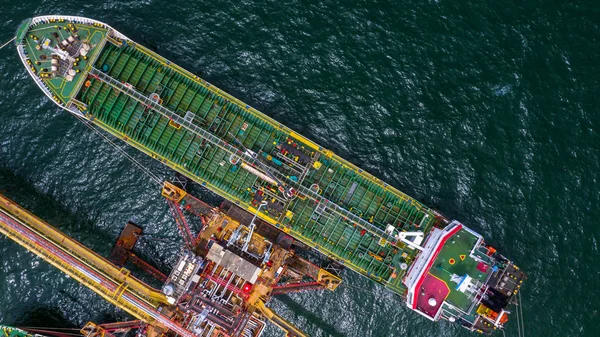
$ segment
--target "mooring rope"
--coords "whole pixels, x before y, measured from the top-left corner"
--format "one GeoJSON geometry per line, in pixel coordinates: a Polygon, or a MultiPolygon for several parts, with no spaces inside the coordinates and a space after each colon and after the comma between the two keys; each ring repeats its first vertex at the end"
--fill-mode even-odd
{"type": "Polygon", "coordinates": [[[3,48],[16,39],[16,36],[14,37],[10,40],[1,46],[0,49],[1,49],[3,48]]]}
{"type": "Polygon", "coordinates": [[[516,315],[517,325],[518,333],[518,337],[521,337],[521,327],[519,314],[519,310],[520,304],[518,298],[517,299],[516,315]]]}
{"type": "Polygon", "coordinates": [[[518,294],[519,298],[518,303],[519,301],[519,308],[518,308],[520,313],[521,325],[522,332],[521,336],[525,337],[524,321],[522,308],[522,304],[521,293],[519,292],[518,294]]]}
{"type": "Polygon", "coordinates": [[[376,293],[374,291],[357,286],[352,285],[345,283],[340,283],[339,286],[351,288],[362,291],[368,293],[372,294],[375,298],[379,298],[380,296],[376,293]]]}
{"type": "Polygon", "coordinates": [[[154,182],[160,186],[162,186],[162,180],[149,169],[139,162],[120,147],[116,144],[99,130],[93,126],[90,122],[81,116],[77,116],[86,126],[99,135],[107,142],[128,159],[133,163],[147,175],[154,182]]]}

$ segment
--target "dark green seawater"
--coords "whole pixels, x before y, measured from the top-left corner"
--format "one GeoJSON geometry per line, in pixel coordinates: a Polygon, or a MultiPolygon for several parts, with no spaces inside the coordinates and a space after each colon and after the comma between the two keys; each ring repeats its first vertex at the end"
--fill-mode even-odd
{"type": "MultiPolygon", "coordinates": [[[[87,16],[108,23],[136,41],[142,43],[422,201],[484,234],[488,242],[516,261],[530,275],[522,293],[526,336],[598,336],[600,293],[600,200],[599,185],[600,149],[600,1],[576,1],[283,1],[39,1],[0,0],[0,43],[11,38],[19,22],[30,16],[58,13],[87,16]]],[[[12,46],[0,50],[0,190],[50,222],[105,256],[123,224],[131,219],[174,241],[142,241],[139,249],[147,259],[168,270],[180,239],[158,189],[137,168],[66,112],[57,110],[27,75],[12,46]]],[[[333,293],[294,294],[273,299],[272,306],[312,336],[475,336],[447,323],[434,324],[409,311],[398,298],[350,272],[345,273],[348,286],[333,293]]],[[[0,239],[0,322],[24,326],[81,326],[89,320],[100,322],[127,319],[127,315],[4,237],[0,239]]],[[[127,150],[162,177],[172,177],[172,173],[143,155],[127,150]]],[[[505,336],[518,336],[515,321],[509,325],[505,336]]],[[[283,336],[278,330],[270,326],[266,336],[283,336]]],[[[196,189],[205,198],[211,193],[196,189]]]]}

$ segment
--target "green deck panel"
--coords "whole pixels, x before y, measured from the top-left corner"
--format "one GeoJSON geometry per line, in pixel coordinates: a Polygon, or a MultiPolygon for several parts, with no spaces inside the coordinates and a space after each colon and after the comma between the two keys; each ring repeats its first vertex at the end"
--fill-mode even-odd
{"type": "MultiPolygon", "coordinates": [[[[258,193],[271,204],[259,216],[306,244],[343,263],[350,268],[383,284],[399,294],[404,292],[399,265],[404,262],[410,262],[416,253],[383,232],[390,223],[401,231],[418,229],[428,232],[435,221],[435,215],[430,209],[343,159],[199,78],[143,47],[129,42],[121,46],[97,40],[106,38],[106,31],[98,27],[80,25],[80,35],[88,34],[102,50],[92,50],[97,58],[94,64],[81,64],[81,72],[73,83],[67,84],[58,79],[47,81],[63,102],[67,103],[74,97],[88,105],[86,113],[98,126],[179,172],[250,211],[255,213],[258,193]],[[273,186],[229,161],[230,155],[237,152],[234,137],[257,155],[279,179],[298,190],[302,196],[288,200],[273,186]],[[126,85],[130,85],[139,93],[147,96],[157,92],[162,99],[161,108],[128,92],[126,85]],[[201,130],[200,134],[186,126],[169,123],[170,118],[182,118],[192,113],[191,124],[201,130]],[[277,149],[286,146],[300,150],[303,158],[296,158],[277,149]],[[81,86],[77,93],[72,92],[74,83],[83,79],[90,80],[91,86],[81,86]],[[101,79],[88,75],[92,67],[102,74],[101,79]],[[318,185],[318,194],[309,192],[314,184],[318,185]],[[312,165],[316,162],[322,166],[318,169],[312,165]]],[[[43,27],[33,27],[48,35],[57,22],[43,27]]]]}
{"type": "MultiPolygon", "coordinates": [[[[57,41],[52,35],[53,31],[63,38],[66,38],[68,33],[63,29],[57,31],[56,27],[66,27],[66,22],[58,22],[39,24],[31,28],[24,34],[21,42],[31,62],[31,66],[36,74],[50,71],[50,56],[45,60],[42,59],[42,55],[47,56],[51,55],[46,49],[38,50],[34,47],[45,38],[49,38],[53,42],[57,41]]],[[[81,82],[86,76],[86,68],[89,64],[98,54],[102,50],[93,48],[87,56],[87,60],[80,56],[77,66],[72,67],[78,72],[72,81],[67,81],[61,77],[57,77],[49,79],[44,79],[44,82],[60,102],[65,103],[69,102],[76,94],[75,90],[82,84],[81,82]]],[[[107,30],[103,28],[79,24],[75,24],[80,39],[88,42],[92,45],[99,45],[106,37],[107,30]]]]}
{"type": "Polygon", "coordinates": [[[26,331],[16,328],[13,327],[0,324],[0,337],[31,337],[35,335],[26,331]]]}
{"type": "Polygon", "coordinates": [[[456,290],[457,284],[451,281],[451,275],[454,274],[461,276],[468,274],[472,278],[484,282],[491,271],[491,268],[485,273],[477,269],[478,262],[469,256],[471,250],[475,245],[478,239],[475,235],[464,229],[461,229],[447,241],[434,262],[430,271],[430,273],[446,283],[451,291],[446,300],[453,305],[466,312],[473,301],[464,294],[456,290]],[[450,259],[454,259],[454,264],[450,264],[450,259]],[[464,255],[464,260],[461,260],[461,255],[464,255]]]}

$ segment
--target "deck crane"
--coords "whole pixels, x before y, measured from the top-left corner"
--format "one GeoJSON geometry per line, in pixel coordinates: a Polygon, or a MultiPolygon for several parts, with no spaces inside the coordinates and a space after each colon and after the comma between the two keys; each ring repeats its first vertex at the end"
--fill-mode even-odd
{"type": "Polygon", "coordinates": [[[92,322],[88,322],[80,331],[81,334],[86,337],[116,337],[117,334],[126,334],[130,331],[142,328],[147,324],[140,320],[131,320],[133,321],[118,322],[102,324],[96,324],[92,322]]]}
{"type": "Polygon", "coordinates": [[[258,207],[257,211],[251,221],[249,228],[250,229],[249,233],[245,239],[244,242],[242,249],[245,252],[247,252],[249,243],[250,243],[252,235],[253,234],[256,227],[255,221],[258,213],[259,213],[261,208],[266,206],[268,204],[266,201],[262,201],[258,207]]]}
{"type": "Polygon", "coordinates": [[[178,228],[183,238],[185,244],[188,249],[192,250],[198,245],[198,238],[194,237],[189,225],[181,208],[183,208],[199,217],[204,227],[206,224],[206,216],[210,213],[213,208],[195,197],[189,194],[184,190],[169,182],[165,181],[161,192],[163,198],[164,196],[175,219],[178,228]]]}
{"type": "Polygon", "coordinates": [[[169,206],[178,228],[182,236],[186,246],[188,249],[192,249],[196,246],[196,241],[191,232],[190,228],[186,219],[182,211],[175,201],[168,199],[166,199],[166,201],[169,206]]]}

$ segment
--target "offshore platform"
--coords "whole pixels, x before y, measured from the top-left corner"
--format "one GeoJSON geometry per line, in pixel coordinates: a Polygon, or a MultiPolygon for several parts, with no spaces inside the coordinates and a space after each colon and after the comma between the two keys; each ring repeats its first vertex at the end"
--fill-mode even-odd
{"type": "MultiPolygon", "coordinates": [[[[118,149],[107,133],[148,155],[177,172],[226,199],[236,209],[240,209],[269,225],[264,227],[279,231],[341,265],[378,283],[403,298],[410,309],[432,321],[443,319],[456,323],[470,330],[488,333],[503,328],[519,298],[518,294],[525,275],[514,263],[485,243],[482,236],[456,220],[452,221],[333,153],[134,41],[104,23],[89,18],[56,15],[35,17],[24,21],[18,28],[15,43],[19,56],[33,80],[48,97],[118,149]]],[[[214,254],[219,250],[245,255],[248,248],[238,251],[219,244],[213,252],[192,244],[192,237],[178,219],[189,250],[197,252],[187,258],[218,259],[214,254]]],[[[162,289],[159,293],[177,300],[178,292],[176,286],[162,289]]],[[[239,242],[241,229],[219,239],[239,242]]],[[[250,296],[248,302],[259,311],[265,307],[250,296]]],[[[161,181],[127,155],[156,182],[161,181]]],[[[177,334],[189,334],[191,330],[168,329],[177,334]]],[[[255,266],[262,268],[272,260],[265,260],[255,266]]],[[[245,279],[252,290],[257,284],[245,279]]]]}
{"type": "MultiPolygon", "coordinates": [[[[338,276],[294,254],[294,239],[227,201],[219,207],[212,207],[170,183],[165,182],[162,193],[171,209],[184,244],[179,254],[179,260],[168,276],[141,259],[133,252],[136,242],[143,234],[143,228],[131,222],[126,224],[116,242],[108,261],[28,212],[6,197],[0,195],[0,232],[10,238],[91,289],[108,301],[135,317],[138,321],[100,325],[89,323],[81,331],[85,336],[94,337],[119,330],[142,329],[145,336],[156,337],[171,332],[183,337],[218,337],[233,336],[260,337],[267,319],[281,328],[291,337],[308,336],[266,306],[272,295],[307,290],[334,290],[342,282],[338,276]],[[128,260],[164,284],[161,289],[155,289],[131,275],[124,265],[128,260]],[[203,225],[198,233],[192,233],[183,211],[199,216],[203,225]]],[[[48,331],[40,332],[44,334],[52,334],[48,331]]]]}

